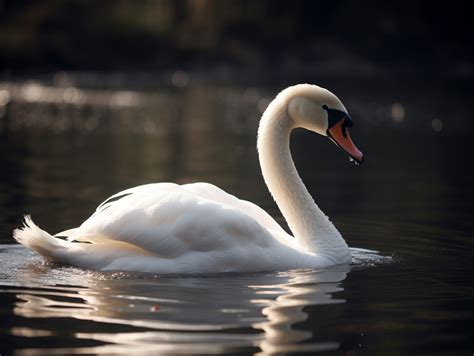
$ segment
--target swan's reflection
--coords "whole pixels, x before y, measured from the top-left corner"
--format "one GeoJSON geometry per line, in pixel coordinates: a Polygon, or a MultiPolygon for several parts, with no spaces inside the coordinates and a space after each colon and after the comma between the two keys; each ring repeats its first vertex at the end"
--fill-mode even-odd
{"type": "MultiPolygon", "coordinates": [[[[303,307],[345,302],[334,294],[343,290],[340,282],[346,278],[348,268],[324,271],[303,270],[259,275],[227,275],[199,277],[172,277],[160,278],[148,275],[108,274],[84,271],[72,268],[30,267],[18,271],[16,287],[12,285],[7,292],[16,294],[17,300],[13,313],[24,318],[47,318],[48,322],[38,329],[25,327],[12,329],[11,334],[21,337],[64,337],[64,319],[69,320],[68,329],[71,318],[83,321],[73,330],[67,330],[69,337],[75,339],[74,345],[81,344],[79,340],[95,341],[100,346],[49,350],[48,353],[119,353],[132,352],[136,354],[151,352],[184,353],[258,352],[266,354],[294,351],[309,351],[336,349],[340,346],[337,340],[326,340],[316,343],[310,330],[295,328],[295,324],[305,321],[308,317],[303,307]]],[[[27,354],[44,353],[44,349],[23,349],[27,354]]]]}
{"type": "MultiPolygon", "coordinates": [[[[316,271],[300,271],[289,277],[287,282],[273,287],[280,288],[285,291],[262,310],[262,314],[266,316],[267,320],[254,326],[262,329],[265,334],[259,345],[263,353],[283,353],[281,352],[338,349],[338,342],[310,343],[301,344],[312,337],[312,331],[294,329],[294,325],[307,319],[309,315],[302,310],[305,306],[330,304],[345,302],[341,299],[333,298],[332,294],[343,290],[339,283],[345,279],[348,271],[344,270],[336,271],[316,271]]],[[[270,286],[256,286],[257,295],[259,290],[268,288],[270,286]]]]}

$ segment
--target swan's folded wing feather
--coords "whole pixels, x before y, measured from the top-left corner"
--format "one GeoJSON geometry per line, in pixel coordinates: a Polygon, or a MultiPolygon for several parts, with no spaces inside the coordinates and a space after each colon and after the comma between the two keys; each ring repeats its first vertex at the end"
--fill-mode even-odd
{"type": "Polygon", "coordinates": [[[244,213],[234,206],[212,199],[207,199],[184,189],[142,189],[112,203],[110,208],[98,211],[80,226],[76,234],[78,240],[83,240],[78,236],[101,236],[101,241],[95,239],[95,243],[106,244],[108,239],[133,245],[163,258],[173,258],[186,253],[198,251],[202,252],[244,248],[250,244],[263,247],[272,243],[272,235],[256,219],[244,213]]]}

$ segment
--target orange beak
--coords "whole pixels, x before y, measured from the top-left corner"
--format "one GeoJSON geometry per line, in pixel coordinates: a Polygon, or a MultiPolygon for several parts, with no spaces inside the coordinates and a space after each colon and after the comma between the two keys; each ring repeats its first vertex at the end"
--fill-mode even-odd
{"type": "Polygon", "coordinates": [[[363,162],[364,157],[361,151],[356,147],[352,141],[345,123],[345,118],[327,130],[327,134],[330,139],[339,147],[349,155],[355,162],[359,164],[363,162]]]}

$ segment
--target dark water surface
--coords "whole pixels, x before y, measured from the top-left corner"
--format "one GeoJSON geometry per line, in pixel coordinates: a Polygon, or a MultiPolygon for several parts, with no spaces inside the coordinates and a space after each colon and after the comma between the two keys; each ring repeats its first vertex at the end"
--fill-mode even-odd
{"type": "Polygon", "coordinates": [[[48,264],[35,254],[14,243],[10,232],[21,224],[22,215],[28,212],[45,231],[57,232],[79,225],[107,196],[131,186],[157,181],[209,181],[233,194],[261,205],[286,227],[261,178],[255,147],[255,134],[259,115],[277,89],[192,85],[184,89],[171,88],[152,92],[60,88],[29,84],[0,84],[2,110],[0,153],[2,171],[0,178],[0,354],[38,354],[185,353],[313,353],[353,355],[362,354],[460,354],[471,355],[474,351],[474,276],[473,249],[474,171],[470,163],[471,121],[466,92],[424,84],[390,98],[375,86],[361,92],[339,83],[335,89],[355,119],[352,137],[366,155],[366,162],[357,168],[325,138],[297,130],[292,139],[292,151],[300,174],[318,204],[330,216],[351,247],[380,251],[376,254],[353,249],[354,264],[325,270],[299,270],[262,273],[203,276],[162,276],[146,274],[104,273],[48,264]]]}

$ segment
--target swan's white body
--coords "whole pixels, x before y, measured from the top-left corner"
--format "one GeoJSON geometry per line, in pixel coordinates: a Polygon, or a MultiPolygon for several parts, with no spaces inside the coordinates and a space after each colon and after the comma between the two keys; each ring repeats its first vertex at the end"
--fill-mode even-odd
{"type": "Polygon", "coordinates": [[[324,89],[309,85],[298,85],[284,90],[269,106],[262,118],[259,129],[258,150],[264,179],[295,237],[286,233],[272,217],[255,204],[241,200],[210,184],[200,183],[181,185],[170,183],[149,184],[123,191],[108,199],[97,208],[96,212],[79,227],[56,235],[68,237],[66,241],[40,230],[27,215],[24,228],[15,230],[14,236],[17,241],[42,255],[49,260],[97,270],[114,270],[162,273],[193,273],[246,272],[290,269],[304,267],[323,268],[332,265],[350,263],[351,259],[349,248],[335,227],[316,205],[298,175],[290,155],[289,142],[291,130],[295,127],[305,127],[320,133],[325,133],[324,114],[317,112],[319,105],[313,107],[305,101],[324,103],[346,110],[336,97],[324,89]]]}

